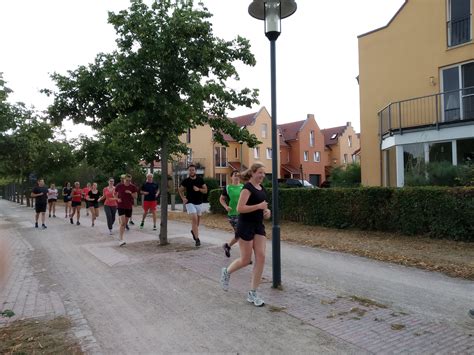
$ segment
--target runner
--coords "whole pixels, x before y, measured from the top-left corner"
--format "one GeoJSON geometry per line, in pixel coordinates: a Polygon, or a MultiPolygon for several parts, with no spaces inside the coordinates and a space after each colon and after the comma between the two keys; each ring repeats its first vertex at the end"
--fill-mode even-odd
{"type": "Polygon", "coordinates": [[[137,196],[138,190],[135,185],[131,184],[131,175],[127,174],[123,183],[117,185],[115,189],[118,199],[118,211],[119,217],[121,221],[120,228],[120,235],[119,246],[123,246],[127,244],[124,240],[124,234],[125,228],[131,215],[132,215],[132,211],[134,200],[137,196]]]}
{"type": "Polygon", "coordinates": [[[189,177],[182,181],[178,190],[179,193],[184,205],[186,205],[187,212],[192,218],[192,226],[191,233],[195,242],[196,247],[200,246],[201,244],[199,237],[199,230],[200,218],[202,214],[202,209],[201,207],[203,199],[203,194],[207,194],[207,187],[204,182],[204,180],[196,175],[196,167],[192,163],[188,168],[189,177]],[[183,193],[186,189],[186,198],[183,193]]]}
{"type": "Polygon", "coordinates": [[[99,204],[100,194],[97,188],[97,183],[94,182],[86,197],[86,202],[88,202],[89,208],[91,213],[92,225],[90,226],[94,227],[96,218],[98,218],[99,214],[99,204]]]}
{"type": "Polygon", "coordinates": [[[108,186],[103,189],[102,197],[99,199],[104,201],[104,211],[106,216],[108,228],[109,230],[109,234],[112,235],[112,231],[113,225],[115,221],[117,206],[117,199],[114,184],[114,178],[109,178],[108,182],[108,186]]]}
{"type": "Polygon", "coordinates": [[[35,219],[35,228],[38,228],[38,223],[39,215],[41,214],[42,229],[46,229],[45,220],[45,215],[48,197],[48,189],[44,185],[44,180],[40,178],[37,182],[37,186],[34,187],[31,194],[31,197],[35,198],[35,212],[36,210],[35,219]]]}
{"type": "MultiPolygon", "coordinates": [[[[122,174],[120,177],[120,184],[119,182],[116,186],[116,188],[121,184],[123,184],[125,180],[126,174],[122,174]]],[[[129,220],[130,224],[134,225],[134,224],[131,220],[132,217],[130,217],[129,220]]],[[[125,227],[127,231],[128,229],[129,231],[129,227],[128,222],[125,227]]],[[[121,225],[122,220],[123,219],[119,218],[119,225],[121,225]]]]}
{"type": "Polygon", "coordinates": [[[72,191],[71,184],[68,182],[65,184],[62,191],[63,199],[65,206],[65,218],[67,218],[71,215],[71,211],[72,209],[71,205],[72,195],[71,197],[72,191]]]}
{"type": "Polygon", "coordinates": [[[157,213],[156,215],[157,200],[159,193],[158,185],[153,182],[153,174],[149,173],[146,177],[146,182],[142,185],[140,193],[144,195],[143,206],[143,211],[144,209],[142,220],[140,225],[140,229],[143,229],[145,219],[149,210],[152,212],[153,224],[153,230],[156,231],[156,227],[157,213]]]}
{"type": "Polygon", "coordinates": [[[91,183],[88,182],[84,188],[82,190],[82,199],[86,200],[85,201],[86,209],[86,216],[89,216],[89,200],[87,199],[89,191],[91,190],[91,183]]]}
{"type": "Polygon", "coordinates": [[[265,176],[265,170],[263,164],[259,163],[254,163],[247,171],[242,174],[242,180],[247,181],[243,187],[237,206],[237,211],[240,213],[238,222],[236,235],[239,239],[240,257],[232,262],[228,268],[222,268],[220,281],[223,289],[227,292],[229,285],[230,275],[234,272],[250,264],[252,251],[254,252],[255,258],[255,265],[253,269],[251,284],[251,288],[247,296],[247,301],[258,307],[263,306],[264,302],[257,293],[257,289],[261,281],[265,260],[266,239],[265,227],[263,223],[263,218],[270,218],[270,211],[266,199],[266,192],[261,184],[265,176]]]}
{"type": "Polygon", "coordinates": [[[231,248],[237,241],[235,234],[237,225],[238,218],[237,205],[243,185],[240,181],[240,174],[237,170],[233,170],[231,174],[231,183],[223,188],[219,201],[220,203],[228,213],[228,219],[230,224],[234,230],[234,236],[230,242],[223,244],[223,248],[227,257],[230,257],[230,252],[231,248]]]}
{"type": "Polygon", "coordinates": [[[51,216],[51,212],[53,213],[53,217],[56,218],[55,212],[55,208],[58,196],[58,191],[55,186],[55,184],[51,184],[49,189],[48,190],[48,203],[49,219],[51,216]]]}
{"type": "Polygon", "coordinates": [[[82,197],[82,191],[80,187],[80,183],[75,181],[74,186],[74,187],[71,194],[72,198],[72,213],[70,216],[70,223],[74,225],[73,218],[76,213],[77,213],[77,218],[76,225],[80,226],[80,213],[82,197]]]}

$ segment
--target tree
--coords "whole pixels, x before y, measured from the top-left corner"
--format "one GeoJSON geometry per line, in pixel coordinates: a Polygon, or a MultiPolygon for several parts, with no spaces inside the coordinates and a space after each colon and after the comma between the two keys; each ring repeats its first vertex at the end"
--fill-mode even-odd
{"type": "MultiPolygon", "coordinates": [[[[226,144],[222,135],[226,133],[252,147],[259,143],[254,135],[250,135],[247,130],[242,130],[227,117],[227,112],[234,110],[237,105],[249,107],[257,101],[258,91],[249,89],[235,90],[227,86],[229,79],[240,80],[234,63],[238,61],[251,66],[255,65],[255,59],[251,52],[249,41],[239,36],[234,40],[226,41],[214,36],[209,19],[211,15],[200,1],[196,7],[193,0],[172,1],[168,0],[156,1],[150,6],[145,5],[142,0],[132,0],[129,9],[109,14],[109,21],[115,28],[117,35],[117,50],[109,54],[98,54],[94,63],[80,67],[66,75],[52,74],[58,88],[57,92],[45,90],[47,94],[54,96],[54,102],[49,111],[53,120],[58,123],[67,118],[90,125],[99,130],[112,126],[114,134],[125,133],[121,143],[132,147],[135,158],[149,162],[158,157],[162,160],[162,176],[168,176],[168,159],[171,155],[182,152],[184,148],[178,137],[192,127],[208,124],[214,129],[216,141],[226,144]]],[[[160,244],[167,244],[167,209],[163,207],[161,216],[160,244]]],[[[167,207],[167,178],[161,178],[161,205],[167,207]]]]}

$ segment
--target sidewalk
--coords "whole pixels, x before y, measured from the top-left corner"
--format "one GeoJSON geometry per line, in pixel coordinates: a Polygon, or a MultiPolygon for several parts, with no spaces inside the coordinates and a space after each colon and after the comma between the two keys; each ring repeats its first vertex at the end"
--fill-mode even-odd
{"type": "MultiPolygon", "coordinates": [[[[17,315],[14,319],[29,317],[50,317],[66,314],[73,318],[75,326],[74,332],[91,352],[97,352],[96,336],[100,344],[103,335],[101,329],[93,325],[101,315],[82,316],[84,308],[90,308],[86,301],[81,306],[58,287],[58,292],[53,286],[45,289],[43,284],[49,284],[41,277],[50,270],[32,269],[33,256],[42,251],[32,246],[33,242],[60,255],[70,250],[75,254],[70,263],[82,264],[81,257],[98,272],[104,270],[107,280],[98,274],[95,281],[85,274],[73,275],[65,271],[65,275],[76,276],[84,287],[103,282],[105,289],[90,290],[98,297],[107,289],[117,290],[117,286],[107,284],[116,272],[124,281],[130,271],[131,281],[144,277],[144,282],[153,284],[149,275],[157,275],[163,283],[172,277],[190,279],[184,287],[200,291],[193,300],[194,304],[187,304],[186,317],[207,317],[208,321],[222,324],[222,312],[249,310],[269,319],[268,330],[278,327],[282,315],[288,315],[313,328],[315,336],[341,341],[341,347],[330,346],[326,351],[335,352],[404,353],[455,353],[466,354],[474,352],[474,323],[467,319],[461,326],[447,321],[435,320],[421,310],[408,309],[392,300],[388,296],[368,297],[355,288],[352,293],[342,293],[336,282],[342,280],[332,280],[315,260],[325,263],[334,276],[340,274],[336,260],[349,260],[352,269],[344,270],[349,276],[359,265],[375,289],[383,276],[393,272],[394,283],[404,273],[413,273],[415,278],[423,279],[458,292],[472,289],[472,284],[429,273],[342,254],[282,244],[283,290],[271,289],[271,242],[267,246],[267,263],[261,290],[266,305],[262,310],[248,306],[244,300],[250,282],[251,268],[244,269],[232,275],[229,292],[225,293],[219,287],[220,269],[238,256],[238,248],[233,248],[231,260],[225,257],[221,248],[222,242],[230,238],[230,233],[201,227],[202,248],[195,249],[189,233],[190,224],[168,221],[169,249],[152,247],[158,240],[157,232],[152,232],[149,219],[142,230],[138,229],[139,209],[134,215],[135,224],[127,234],[127,248],[120,248],[108,237],[102,215],[95,228],[68,226],[72,240],[80,244],[57,246],[58,241],[66,241],[64,237],[48,240],[45,234],[31,230],[32,223],[21,219],[26,212],[31,216],[31,210],[15,205],[15,212],[7,220],[0,214],[0,235],[13,241],[13,270],[6,288],[0,295],[0,309],[13,309],[17,315]],[[211,313],[202,313],[202,307],[207,305],[206,297],[218,303],[220,308],[211,313]],[[369,272],[369,268],[380,270],[380,274],[369,272]],[[148,274],[155,269],[162,272],[148,274]],[[177,270],[186,271],[178,275],[177,270]]],[[[68,224],[59,218],[51,222],[48,232],[68,224]]],[[[148,312],[152,311],[156,305],[148,305],[148,312]]],[[[420,296],[429,299],[430,295],[426,292],[420,296]]],[[[116,299],[113,293],[109,303],[116,299]]],[[[76,280],[70,283],[79,287],[76,280]]],[[[182,297],[178,290],[174,295],[182,297]]],[[[367,294],[375,294],[367,289],[367,294]]],[[[297,334],[292,337],[297,342],[297,334]]]]}

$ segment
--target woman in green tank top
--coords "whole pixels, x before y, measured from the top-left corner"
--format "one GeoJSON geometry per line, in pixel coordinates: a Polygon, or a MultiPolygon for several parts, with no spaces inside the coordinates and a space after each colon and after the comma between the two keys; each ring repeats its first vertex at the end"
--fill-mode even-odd
{"type": "MultiPolygon", "coordinates": [[[[226,185],[223,190],[219,199],[220,203],[223,207],[228,213],[228,219],[235,233],[238,219],[237,205],[243,185],[240,181],[240,174],[237,170],[233,170],[231,174],[231,184],[226,185]]],[[[237,241],[235,235],[230,242],[223,244],[223,248],[227,257],[230,257],[230,252],[231,248],[237,241]]]]}

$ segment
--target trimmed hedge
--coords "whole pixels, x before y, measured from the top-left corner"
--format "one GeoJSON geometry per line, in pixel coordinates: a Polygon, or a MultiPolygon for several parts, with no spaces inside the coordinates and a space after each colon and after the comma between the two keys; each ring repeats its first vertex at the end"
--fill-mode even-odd
{"type": "MultiPolygon", "coordinates": [[[[402,189],[378,187],[365,187],[361,188],[301,189],[280,189],[280,215],[282,219],[310,225],[318,225],[334,228],[355,228],[366,230],[397,232],[409,235],[427,235],[431,237],[474,242],[474,188],[418,187],[406,187],[402,189]]],[[[221,189],[210,191],[209,198],[211,213],[226,213],[219,202],[221,189]]]]}

